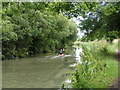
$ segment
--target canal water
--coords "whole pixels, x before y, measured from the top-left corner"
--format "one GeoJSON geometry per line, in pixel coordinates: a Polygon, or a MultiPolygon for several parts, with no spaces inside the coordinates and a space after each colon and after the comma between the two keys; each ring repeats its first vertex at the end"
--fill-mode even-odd
{"type": "Polygon", "coordinates": [[[35,57],[27,58],[18,59],[14,60],[4,60],[2,63],[2,87],[5,88],[59,88],[63,85],[62,84],[68,83],[67,82],[69,78],[69,74],[68,73],[75,71],[73,67],[69,66],[76,62],[75,52],[72,53],[67,55],[62,56],[52,55],[43,55],[35,57]]]}

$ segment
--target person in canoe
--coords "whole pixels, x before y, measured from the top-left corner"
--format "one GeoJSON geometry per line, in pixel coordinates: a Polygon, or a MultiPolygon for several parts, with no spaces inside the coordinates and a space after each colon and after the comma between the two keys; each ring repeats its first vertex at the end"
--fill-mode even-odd
{"type": "Polygon", "coordinates": [[[64,48],[62,49],[60,49],[58,54],[59,56],[63,56],[64,54],[64,48]]]}

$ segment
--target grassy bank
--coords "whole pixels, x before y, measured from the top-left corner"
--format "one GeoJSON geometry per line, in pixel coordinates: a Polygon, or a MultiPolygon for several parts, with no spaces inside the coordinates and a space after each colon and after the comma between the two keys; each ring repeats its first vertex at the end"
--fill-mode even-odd
{"type": "Polygon", "coordinates": [[[79,64],[76,68],[76,72],[73,74],[72,79],[72,87],[75,88],[106,88],[110,86],[118,76],[118,63],[115,59],[114,57],[115,49],[117,48],[116,45],[117,44],[112,44],[107,42],[103,40],[103,41],[84,42],[77,42],[76,41],[75,46],[77,46],[83,49],[83,53],[81,54],[82,60],[81,58],[82,64],[79,64]]]}
{"type": "Polygon", "coordinates": [[[88,80],[89,84],[90,82],[90,87],[87,88],[106,88],[112,85],[117,77],[118,77],[118,62],[116,62],[112,56],[106,56],[108,57],[104,57],[102,60],[102,63],[106,63],[106,71],[102,72],[104,71],[101,71],[96,74],[96,78],[95,78],[91,81],[88,80]]]}

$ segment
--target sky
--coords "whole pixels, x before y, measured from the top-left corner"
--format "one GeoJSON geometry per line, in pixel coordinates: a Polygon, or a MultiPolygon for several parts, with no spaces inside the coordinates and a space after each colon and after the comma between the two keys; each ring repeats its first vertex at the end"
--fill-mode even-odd
{"type": "MultiPolygon", "coordinates": [[[[78,16],[77,18],[75,17],[70,20],[74,21],[77,25],[78,27],[81,22],[79,21],[81,20],[85,20],[81,17],[83,16],[78,16]],[[79,17],[80,20],[78,20],[79,17]]],[[[84,35],[83,31],[82,33],[80,29],[81,28],[77,28],[78,32],[77,36],[78,34],[78,38],[82,38],[84,35]]]]}

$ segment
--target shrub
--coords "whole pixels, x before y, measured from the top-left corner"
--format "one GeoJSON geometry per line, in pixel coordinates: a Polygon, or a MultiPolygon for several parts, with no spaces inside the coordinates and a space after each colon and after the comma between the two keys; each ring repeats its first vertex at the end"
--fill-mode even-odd
{"type": "Polygon", "coordinates": [[[72,84],[73,88],[89,88],[93,87],[91,85],[91,80],[92,82],[98,73],[105,76],[105,73],[103,73],[107,70],[106,67],[106,63],[104,63],[101,61],[102,57],[101,58],[99,49],[101,48],[97,48],[96,50],[95,44],[92,45],[88,47],[86,47],[86,45],[81,44],[80,46],[82,47],[83,51],[82,56],[81,54],[82,60],[81,58],[82,64],[79,64],[77,67],[76,73],[75,71],[73,78],[72,79],[72,84]]]}

